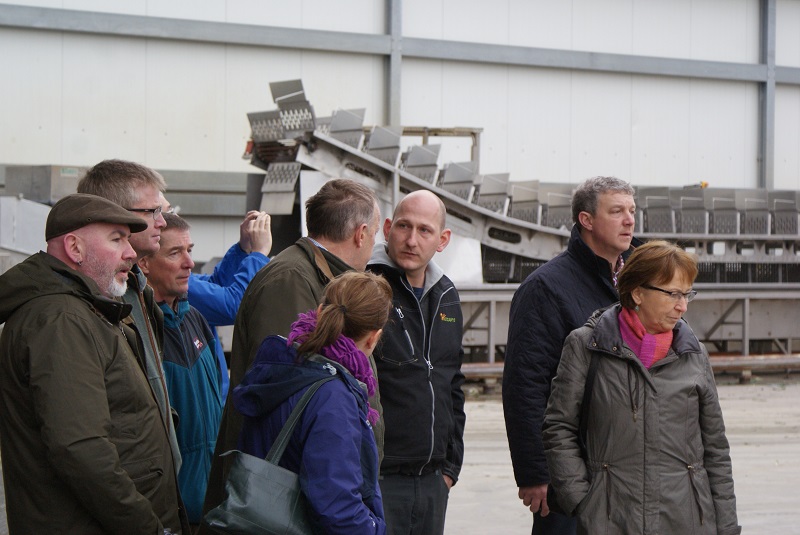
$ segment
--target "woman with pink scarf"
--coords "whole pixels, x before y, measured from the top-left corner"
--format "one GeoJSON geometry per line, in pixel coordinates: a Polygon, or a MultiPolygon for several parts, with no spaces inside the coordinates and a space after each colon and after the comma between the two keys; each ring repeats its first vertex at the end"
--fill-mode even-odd
{"type": "Polygon", "coordinates": [[[240,451],[264,458],[295,406],[309,386],[320,379],[333,375],[341,379],[327,381],[314,393],[297,426],[280,461],[281,466],[298,474],[302,491],[307,499],[314,533],[381,535],[386,531],[381,495],[378,484],[378,456],[372,426],[379,418],[378,412],[369,405],[367,396],[375,393],[377,383],[368,359],[379,340],[392,302],[391,287],[382,277],[368,273],[348,272],[335,278],[326,288],[322,304],[316,309],[300,315],[292,327],[289,337],[269,336],[261,345],[251,368],[233,392],[234,405],[245,417],[239,443],[240,451]]]}
{"type": "Polygon", "coordinates": [[[631,534],[658,533],[739,534],[728,440],[708,354],[682,316],[697,293],[692,287],[698,271],[694,256],[666,241],[653,241],[639,247],[628,259],[618,278],[620,303],[594,313],[586,325],[572,332],[565,342],[557,375],[554,379],[542,431],[552,486],[564,511],[578,517],[578,533],[631,534]]]}

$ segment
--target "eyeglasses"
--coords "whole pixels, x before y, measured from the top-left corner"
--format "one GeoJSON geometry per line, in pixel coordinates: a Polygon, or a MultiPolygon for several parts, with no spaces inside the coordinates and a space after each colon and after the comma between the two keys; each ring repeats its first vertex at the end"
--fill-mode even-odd
{"type": "Polygon", "coordinates": [[[687,303],[692,301],[697,295],[697,290],[691,290],[688,292],[684,293],[677,291],[670,291],[650,285],[644,284],[641,286],[644,288],[661,292],[669,296],[673,301],[678,302],[682,298],[686,299],[687,303]]]}
{"type": "Polygon", "coordinates": [[[165,212],[162,208],[163,207],[159,206],[155,208],[127,208],[128,211],[133,212],[144,213],[148,213],[152,214],[153,219],[157,220],[158,216],[162,214],[173,214],[175,210],[171,208],[165,212]]]}

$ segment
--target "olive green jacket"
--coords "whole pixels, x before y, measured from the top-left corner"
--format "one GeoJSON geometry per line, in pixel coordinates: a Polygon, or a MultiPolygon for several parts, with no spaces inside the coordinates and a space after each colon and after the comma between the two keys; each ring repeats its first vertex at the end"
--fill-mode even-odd
{"type": "Polygon", "coordinates": [[[161,534],[166,527],[178,534],[187,527],[177,488],[176,475],[167,435],[156,403],[131,342],[135,333],[121,322],[131,312],[128,305],[102,297],[94,281],[73,270],[48,253],[39,253],[0,276],[0,322],[6,322],[0,340],[0,440],[10,534],[63,533],[87,535],[108,533],[161,534]]]}

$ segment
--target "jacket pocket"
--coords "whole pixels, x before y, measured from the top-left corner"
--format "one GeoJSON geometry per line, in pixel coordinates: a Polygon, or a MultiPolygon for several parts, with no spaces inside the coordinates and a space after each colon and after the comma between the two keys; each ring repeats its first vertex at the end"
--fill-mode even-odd
{"type": "Polygon", "coordinates": [[[589,490],[575,509],[574,513],[578,518],[580,524],[592,533],[601,533],[606,531],[610,514],[611,485],[610,468],[609,463],[590,462],[589,467],[592,473],[592,479],[589,490]]]}
{"type": "Polygon", "coordinates": [[[377,351],[377,356],[381,361],[399,366],[409,364],[417,361],[414,345],[404,323],[405,316],[400,306],[394,305],[393,316],[384,331],[384,337],[379,346],[379,351],[377,351]]]}
{"type": "Polygon", "coordinates": [[[696,520],[701,526],[707,524],[712,525],[716,525],[715,513],[710,488],[710,482],[702,461],[696,461],[687,466],[690,489],[695,504],[696,520]]]}
{"type": "Polygon", "coordinates": [[[157,456],[148,459],[138,460],[125,463],[122,463],[122,468],[126,471],[140,493],[147,496],[149,491],[157,486],[157,482],[161,479],[164,474],[163,460],[161,456],[157,456]]]}

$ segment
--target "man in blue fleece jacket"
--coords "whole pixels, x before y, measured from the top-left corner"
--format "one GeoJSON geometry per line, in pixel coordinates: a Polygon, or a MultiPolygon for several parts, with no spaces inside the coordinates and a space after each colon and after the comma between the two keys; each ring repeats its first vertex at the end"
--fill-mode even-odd
{"type": "Polygon", "coordinates": [[[194,265],[191,256],[192,244],[188,223],[174,214],[164,214],[168,226],[162,230],[160,251],[140,260],[140,266],[154,292],[155,299],[164,315],[164,331],[163,364],[170,402],[178,414],[177,438],[183,461],[178,477],[178,482],[191,524],[199,524],[202,517],[202,507],[224,400],[221,394],[220,374],[213,335],[210,327],[198,310],[191,306],[186,298],[191,271],[194,265]]]}

